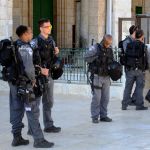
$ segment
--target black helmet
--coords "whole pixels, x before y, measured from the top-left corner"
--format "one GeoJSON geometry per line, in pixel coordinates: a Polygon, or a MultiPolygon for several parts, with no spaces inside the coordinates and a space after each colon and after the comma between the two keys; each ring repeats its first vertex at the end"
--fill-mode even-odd
{"type": "Polygon", "coordinates": [[[116,81],[121,78],[122,74],[122,67],[120,63],[116,61],[114,61],[108,65],[108,72],[110,76],[113,81],[116,81]]]}
{"type": "Polygon", "coordinates": [[[52,66],[51,72],[51,76],[53,80],[57,80],[58,78],[62,76],[63,72],[63,67],[64,63],[63,63],[62,59],[61,59],[58,57],[54,58],[54,59],[53,63],[54,62],[52,66]]]}

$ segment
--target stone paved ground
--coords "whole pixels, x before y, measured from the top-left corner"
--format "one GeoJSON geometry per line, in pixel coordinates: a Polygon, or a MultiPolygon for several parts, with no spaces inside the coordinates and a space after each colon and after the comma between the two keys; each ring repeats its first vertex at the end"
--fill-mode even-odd
{"type": "MultiPolygon", "coordinates": [[[[62,128],[62,132],[57,134],[52,134],[44,133],[45,137],[47,140],[55,142],[55,146],[51,150],[150,150],[150,109],[146,111],[136,111],[134,106],[130,106],[128,111],[123,111],[119,108],[121,107],[120,103],[121,99],[117,97],[120,93],[120,87],[117,88],[111,87],[112,91],[115,93],[110,102],[109,107],[109,116],[112,117],[113,121],[112,123],[105,123],[101,122],[98,124],[92,124],[91,121],[89,109],[91,100],[89,96],[66,95],[58,94],[55,95],[55,103],[53,111],[53,116],[56,125],[60,125],[62,128]]],[[[25,117],[23,121],[25,123],[25,127],[23,130],[23,136],[31,141],[28,146],[22,146],[15,148],[11,147],[12,136],[10,132],[11,130],[9,120],[8,92],[8,87],[6,83],[0,82],[0,142],[0,150],[24,150],[33,149],[33,139],[26,134],[27,130],[27,122],[25,117]]],[[[40,117],[40,121],[42,124],[42,114],[40,117]]]]}

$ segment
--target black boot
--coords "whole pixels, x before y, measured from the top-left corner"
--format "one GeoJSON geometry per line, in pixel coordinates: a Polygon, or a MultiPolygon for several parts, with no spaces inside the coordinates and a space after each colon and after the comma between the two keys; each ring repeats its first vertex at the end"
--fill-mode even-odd
{"type": "Polygon", "coordinates": [[[32,145],[36,148],[50,148],[54,146],[54,143],[50,142],[46,141],[48,140],[42,139],[44,140],[40,140],[34,141],[34,145],[32,145]]]}
{"type": "Polygon", "coordinates": [[[48,127],[50,128],[46,128],[45,127],[44,132],[48,132],[48,133],[52,132],[53,133],[57,133],[61,131],[61,128],[59,127],[57,127],[53,125],[54,126],[48,127]]]}
{"type": "Polygon", "coordinates": [[[24,145],[28,145],[29,144],[29,140],[27,140],[23,139],[21,135],[17,136],[14,136],[14,138],[12,142],[12,146],[17,146],[24,145]]]}

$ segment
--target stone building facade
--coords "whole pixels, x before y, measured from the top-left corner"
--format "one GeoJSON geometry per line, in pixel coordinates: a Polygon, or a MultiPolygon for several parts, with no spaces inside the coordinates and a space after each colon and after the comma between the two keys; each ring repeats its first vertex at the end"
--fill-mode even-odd
{"type": "MultiPolygon", "coordinates": [[[[86,0],[43,0],[45,1],[37,0],[0,0],[0,7],[1,11],[0,20],[0,25],[2,30],[0,30],[0,39],[14,35],[12,36],[16,39],[15,33],[15,29],[19,24],[23,24],[31,26],[33,28],[35,28],[35,19],[38,15],[38,12],[35,11],[35,2],[39,2],[43,6],[39,12],[44,8],[46,8],[47,3],[50,1],[51,8],[53,12],[52,16],[53,30],[53,36],[54,36],[58,46],[67,48],[76,47],[87,47],[92,44],[92,39],[94,39],[94,42],[99,42],[102,38],[105,33],[108,33],[108,28],[111,28],[109,32],[113,35],[114,41],[113,45],[116,46],[118,42],[118,17],[130,18],[135,16],[137,9],[141,10],[142,7],[142,13],[150,13],[150,1],[146,0],[86,0]],[[111,2],[109,6],[109,2],[111,2]]],[[[132,22],[123,22],[123,35],[128,34],[128,29],[132,22]]]]}
{"type": "MultiPolygon", "coordinates": [[[[34,29],[35,35],[38,34],[38,29],[35,30],[39,17],[50,17],[53,25],[53,35],[57,43],[57,46],[62,48],[83,47],[88,47],[92,44],[92,39],[94,39],[94,42],[99,42],[102,38],[105,33],[109,33],[113,35],[113,46],[117,46],[118,40],[118,35],[120,32],[118,26],[118,18],[134,18],[137,13],[150,14],[150,0],[0,0],[0,40],[8,37],[13,36],[14,40],[16,37],[15,30],[18,25],[22,24],[30,26],[34,29]]],[[[128,29],[133,22],[124,21],[122,25],[122,32],[124,36],[128,35],[128,29]]],[[[146,80],[147,80],[145,88],[146,92],[149,88],[150,82],[149,77],[150,77],[149,73],[146,73],[146,80]]],[[[143,21],[143,29],[146,25],[146,22],[143,21]]]]}
{"type": "Polygon", "coordinates": [[[1,9],[0,14],[0,39],[2,39],[6,37],[12,36],[12,31],[13,21],[12,16],[13,4],[12,0],[0,0],[0,11],[1,9]]]}

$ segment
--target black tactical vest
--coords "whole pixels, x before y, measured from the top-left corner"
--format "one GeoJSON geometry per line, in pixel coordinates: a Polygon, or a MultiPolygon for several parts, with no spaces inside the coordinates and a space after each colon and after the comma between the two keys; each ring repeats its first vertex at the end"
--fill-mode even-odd
{"type": "Polygon", "coordinates": [[[33,58],[36,59],[41,59],[39,60],[38,61],[38,65],[43,66],[41,67],[45,67],[49,69],[50,69],[53,61],[54,55],[54,46],[52,37],[50,37],[46,40],[42,39],[39,35],[37,38],[38,43],[38,47],[36,51],[38,51],[35,53],[39,53],[36,55],[40,55],[38,57],[40,58],[33,58]]]}
{"type": "Polygon", "coordinates": [[[146,68],[147,70],[147,60],[145,51],[145,47],[144,43],[141,42],[137,40],[129,43],[128,44],[126,50],[125,57],[126,55],[126,67],[130,69],[130,68],[135,69],[137,68],[143,70],[143,72],[146,68]]]}
{"type": "Polygon", "coordinates": [[[94,69],[93,71],[94,73],[99,75],[102,76],[106,76],[110,75],[108,73],[108,66],[113,60],[113,53],[111,48],[104,48],[101,44],[97,44],[98,48],[97,50],[98,54],[98,58],[93,62],[93,67],[94,65],[93,69],[94,69]]]}

